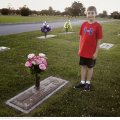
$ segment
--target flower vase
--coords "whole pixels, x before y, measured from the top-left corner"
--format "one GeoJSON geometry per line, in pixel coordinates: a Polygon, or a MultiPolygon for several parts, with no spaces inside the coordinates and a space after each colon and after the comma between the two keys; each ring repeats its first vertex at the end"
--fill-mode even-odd
{"type": "Polygon", "coordinates": [[[68,32],[68,28],[66,28],[66,34],[68,32]]]}
{"type": "Polygon", "coordinates": [[[45,39],[47,35],[47,32],[45,32],[45,39]]]}
{"type": "Polygon", "coordinates": [[[36,90],[39,90],[40,88],[40,78],[36,72],[35,76],[36,82],[35,86],[36,90]]]}

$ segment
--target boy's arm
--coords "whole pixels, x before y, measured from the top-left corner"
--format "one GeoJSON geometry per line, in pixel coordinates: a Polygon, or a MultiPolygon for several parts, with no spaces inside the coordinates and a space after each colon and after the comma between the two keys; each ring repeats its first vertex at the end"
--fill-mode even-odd
{"type": "Polygon", "coordinates": [[[92,59],[96,60],[94,59],[96,59],[98,54],[99,48],[101,41],[101,39],[99,39],[98,41],[97,39],[97,44],[95,53],[93,55],[92,59]]]}

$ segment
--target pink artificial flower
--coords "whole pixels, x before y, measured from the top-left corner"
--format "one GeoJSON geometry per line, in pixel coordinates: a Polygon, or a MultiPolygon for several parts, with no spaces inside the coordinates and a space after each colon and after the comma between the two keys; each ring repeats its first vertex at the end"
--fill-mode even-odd
{"type": "Polygon", "coordinates": [[[46,66],[44,64],[40,64],[39,67],[41,70],[46,70],[46,66]]]}
{"type": "Polygon", "coordinates": [[[41,61],[40,58],[41,60],[40,56],[34,56],[34,61],[38,66],[41,62],[41,61]]]}
{"type": "Polygon", "coordinates": [[[28,57],[28,59],[31,59],[36,55],[32,53],[33,54],[29,54],[28,57]]]}
{"type": "Polygon", "coordinates": [[[39,69],[44,70],[46,70],[47,66],[47,62],[46,59],[45,54],[41,53],[40,52],[38,56],[34,56],[36,55],[32,53],[33,54],[29,54],[28,57],[28,59],[26,63],[25,62],[25,66],[31,68],[33,64],[34,65],[38,65],[39,67],[39,69]]]}
{"type": "Polygon", "coordinates": [[[40,60],[37,60],[35,61],[38,66],[41,62],[40,61],[40,60]]]}
{"type": "Polygon", "coordinates": [[[25,63],[26,68],[27,67],[32,67],[32,63],[28,61],[25,63]]]}
{"type": "Polygon", "coordinates": [[[34,59],[40,59],[40,56],[35,56],[34,59]]]}
{"type": "Polygon", "coordinates": [[[46,67],[47,66],[47,62],[45,58],[41,58],[41,62],[43,65],[44,63],[46,67]]]}

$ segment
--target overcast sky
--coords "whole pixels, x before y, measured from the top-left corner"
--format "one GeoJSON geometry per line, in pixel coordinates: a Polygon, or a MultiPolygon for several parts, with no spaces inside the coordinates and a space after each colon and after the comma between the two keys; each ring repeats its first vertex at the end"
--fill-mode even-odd
{"type": "Polygon", "coordinates": [[[98,13],[103,12],[101,11],[106,10],[108,13],[109,14],[114,11],[119,11],[120,13],[120,0],[0,0],[0,8],[7,8],[9,6],[14,8],[17,9],[20,7],[24,6],[22,5],[26,5],[32,10],[37,10],[48,9],[49,5],[50,7],[51,5],[54,10],[58,10],[62,12],[66,7],[70,7],[71,5],[74,1],[80,1],[84,6],[86,8],[91,5],[92,5],[96,6],[98,13]]]}

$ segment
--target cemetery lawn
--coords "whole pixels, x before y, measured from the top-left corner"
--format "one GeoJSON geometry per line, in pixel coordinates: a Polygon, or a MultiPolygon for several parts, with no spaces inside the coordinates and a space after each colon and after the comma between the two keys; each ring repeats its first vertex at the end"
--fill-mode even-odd
{"type": "MultiPolygon", "coordinates": [[[[50,21],[65,20],[71,19],[69,20],[75,19],[79,19],[77,20],[81,19],[85,19],[86,18],[82,16],[80,17],[72,17],[68,18],[70,17],[56,16],[26,16],[28,17],[20,16],[14,16],[6,15],[8,16],[2,15],[0,15],[0,24],[9,24],[13,23],[11,24],[22,23],[30,23],[39,22],[50,21]]],[[[106,18],[102,19],[104,18],[102,18],[97,18],[97,20],[110,20],[106,18]]]]}
{"type": "Polygon", "coordinates": [[[37,22],[52,21],[61,19],[65,18],[64,19],[67,17],[57,16],[48,16],[50,17],[46,16],[26,16],[28,17],[20,16],[14,16],[6,15],[8,16],[2,15],[0,17],[0,24],[2,24],[6,23],[4,24],[9,23],[14,23],[12,24],[17,23],[28,23],[37,22]]]}
{"type": "Polygon", "coordinates": [[[97,60],[96,66],[94,69],[94,76],[92,80],[92,86],[91,91],[85,92],[81,90],[77,90],[73,88],[75,84],[79,82],[80,78],[80,68],[78,64],[79,60],[77,54],[79,43],[78,35],[79,27],[73,27],[73,30],[77,33],[69,35],[60,35],[57,33],[62,32],[62,28],[55,29],[48,34],[56,34],[57,37],[44,40],[40,40],[36,38],[42,35],[39,31],[29,32],[19,34],[3,36],[0,36],[0,46],[5,46],[11,48],[10,51],[0,52],[0,116],[35,116],[41,117],[64,116],[81,116],[120,116],[120,36],[117,36],[118,32],[120,32],[120,21],[116,22],[106,23],[102,24],[104,33],[104,38],[102,42],[105,42],[115,44],[110,50],[106,50],[100,49],[99,54],[97,60]],[[30,87],[35,83],[34,78],[30,73],[28,69],[24,65],[26,61],[27,56],[29,53],[33,53],[37,54],[40,52],[45,53],[48,58],[48,69],[41,74],[41,80],[45,79],[46,77],[53,76],[61,78],[69,81],[69,83],[53,95],[48,99],[40,106],[39,106],[29,114],[25,114],[14,109],[6,105],[5,102],[6,101],[14,96],[30,87]]]}

